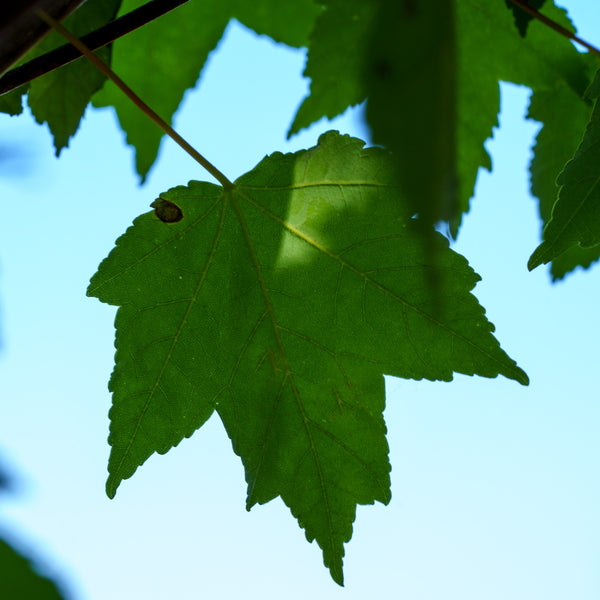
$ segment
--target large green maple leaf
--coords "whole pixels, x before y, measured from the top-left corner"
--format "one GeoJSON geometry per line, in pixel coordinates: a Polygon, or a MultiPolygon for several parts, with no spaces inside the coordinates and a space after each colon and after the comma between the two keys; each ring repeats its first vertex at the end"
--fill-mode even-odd
{"type": "Polygon", "coordinates": [[[600,70],[588,91],[588,97],[596,102],[583,138],[572,160],[568,162],[558,179],[558,183],[561,187],[557,201],[553,209],[551,218],[544,229],[542,242],[529,259],[528,266],[531,269],[555,259],[567,250],[577,246],[595,252],[594,247],[600,243],[600,70]]]}
{"type": "Polygon", "coordinates": [[[330,132],[321,137],[316,147],[293,154],[274,153],[228,188],[198,181],[167,191],[153,204],[155,211],[138,217],[93,277],[87,294],[119,307],[116,319],[116,365],[109,385],[112,395],[108,496],[154,452],[164,453],[200,427],[216,409],[244,465],[248,487],[248,507],[281,496],[311,541],[316,538],[335,581],[342,583],[343,544],[350,539],[357,504],[390,501],[389,465],[384,420],[384,373],[412,379],[451,380],[454,372],[494,377],[500,374],[526,384],[528,376],[501,350],[482,308],[470,292],[479,278],[462,257],[449,249],[446,238],[435,233],[440,296],[434,299],[428,279],[431,268],[423,258],[423,241],[396,184],[389,154],[380,148],[364,149],[362,141],[330,132]]]}
{"type": "MultiPolygon", "coordinates": [[[[192,0],[170,13],[116,41],[113,46],[112,67],[162,118],[170,122],[186,90],[194,86],[209,54],[217,45],[230,19],[235,18],[258,33],[270,35],[274,40],[293,46],[305,45],[314,20],[320,9],[312,0],[255,0],[251,3],[244,0],[192,0]]],[[[163,133],[158,127],[148,124],[147,118],[112,84],[107,84],[93,100],[95,106],[114,106],[121,126],[127,135],[127,141],[136,150],[136,168],[143,181],[156,158],[163,133]]],[[[119,13],[124,14],[144,4],[146,0],[124,0],[119,13]]]]}

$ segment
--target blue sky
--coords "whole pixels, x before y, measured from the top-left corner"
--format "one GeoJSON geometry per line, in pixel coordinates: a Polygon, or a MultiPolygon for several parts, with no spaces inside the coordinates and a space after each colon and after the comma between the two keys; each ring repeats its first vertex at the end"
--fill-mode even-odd
{"type": "MultiPolygon", "coordinates": [[[[332,583],[316,544],[310,544],[279,499],[246,513],[243,471],[217,418],[165,456],[153,456],[109,501],[105,495],[109,395],[106,385],[113,364],[114,309],[84,296],[87,282],[116,239],[161,191],[207,175],[173,143],[164,140],[159,161],[143,187],[138,187],[131,154],[110,110],[88,111],[79,133],[57,161],[53,156],[50,135],[28,117],[0,117],[3,144],[14,144],[19,151],[0,169],[0,325],[0,459],[16,480],[15,492],[0,503],[0,531],[60,578],[71,597],[78,600],[191,598],[372,598],[386,595],[410,600],[597,599],[600,592],[600,450],[596,368],[600,271],[578,272],[554,286],[544,268],[528,273],[525,262],[538,243],[539,225],[534,200],[529,196],[526,167],[537,125],[523,121],[528,95],[524,88],[503,86],[501,126],[489,144],[495,171],[480,174],[476,196],[455,247],[484,279],[475,289],[504,347],[531,376],[528,389],[510,381],[457,376],[452,384],[387,380],[387,419],[392,468],[391,505],[359,507],[353,539],[346,547],[344,590],[332,583]]],[[[232,180],[251,168],[267,153],[313,146],[321,132],[332,128],[364,137],[360,107],[331,123],[324,121],[286,143],[285,132],[308,86],[301,76],[305,53],[274,45],[233,23],[194,91],[188,92],[174,126],[232,180]]],[[[593,0],[565,1],[583,37],[600,44],[600,11],[593,0]]]]}

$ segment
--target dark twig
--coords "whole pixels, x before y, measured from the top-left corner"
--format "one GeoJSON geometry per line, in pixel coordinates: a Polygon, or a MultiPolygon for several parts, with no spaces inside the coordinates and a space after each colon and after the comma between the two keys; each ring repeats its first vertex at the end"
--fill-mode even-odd
{"type": "Polygon", "coordinates": [[[108,78],[112,82],[145,114],[181,147],[219,181],[226,190],[234,186],[227,177],[194,148],[151,108],[105,63],[96,55],[76,36],[44,11],[36,11],[39,16],[70,43],[77,47],[81,54],[108,78]]]}
{"type": "Polygon", "coordinates": [[[600,57],[600,50],[591,44],[580,38],[567,29],[541,13],[537,10],[528,5],[524,0],[509,0],[536,19],[560,34],[577,43],[585,47],[592,53],[599,57],[600,57]]]}
{"type": "MultiPolygon", "coordinates": [[[[109,23],[97,30],[81,38],[85,45],[92,50],[100,48],[148,23],[188,1],[189,0],[152,0],[146,4],[109,23]]],[[[69,43],[13,69],[0,78],[0,96],[34,79],[81,57],[82,53],[69,43]]]]}

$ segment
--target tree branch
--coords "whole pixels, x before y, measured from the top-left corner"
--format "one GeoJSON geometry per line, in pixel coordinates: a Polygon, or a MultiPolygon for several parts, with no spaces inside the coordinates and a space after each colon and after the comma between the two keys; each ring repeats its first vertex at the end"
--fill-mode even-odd
{"type": "MultiPolygon", "coordinates": [[[[91,51],[100,48],[150,22],[188,1],[189,0],[152,0],[146,4],[128,13],[80,39],[91,51]]],[[[48,53],[34,59],[10,71],[0,78],[0,96],[38,77],[82,57],[82,52],[69,43],[48,53]]]]}
{"type": "Polygon", "coordinates": [[[181,136],[163,119],[142,100],[112,69],[97,56],[76,36],[44,11],[37,11],[38,16],[42,19],[69,42],[77,48],[86,58],[124,93],[133,103],[191,156],[209,172],[226,190],[233,187],[232,182],[219,170],[203,156],[181,136]]]}

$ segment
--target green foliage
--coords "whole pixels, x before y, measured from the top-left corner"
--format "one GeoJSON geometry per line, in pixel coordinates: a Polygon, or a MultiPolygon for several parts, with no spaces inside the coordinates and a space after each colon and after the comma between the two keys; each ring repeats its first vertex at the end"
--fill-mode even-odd
{"type": "Polygon", "coordinates": [[[552,216],[543,233],[544,240],[531,256],[528,266],[532,269],[557,257],[566,250],[578,244],[583,248],[591,248],[600,244],[600,102],[600,70],[587,93],[589,98],[596,101],[585,135],[573,158],[565,167],[557,181],[561,188],[558,200],[554,206],[552,216]]]}
{"type": "Polygon", "coordinates": [[[316,21],[310,39],[307,65],[303,75],[311,79],[310,92],[300,106],[289,131],[289,137],[323,117],[332,118],[341,113],[349,106],[355,105],[363,101],[367,94],[362,77],[366,69],[366,54],[371,35],[372,25],[377,12],[377,2],[366,2],[362,0],[330,0],[324,2],[325,8],[316,21]]]}
{"type": "Polygon", "coordinates": [[[4,95],[0,96],[0,112],[10,114],[8,115],[15,116],[21,114],[23,110],[23,106],[22,99],[23,95],[27,93],[28,86],[26,85],[18,88],[4,95]]]}
{"type": "Polygon", "coordinates": [[[0,538],[0,589],[3,598],[25,600],[62,600],[66,597],[61,593],[53,581],[39,574],[28,559],[0,538]]]}
{"type": "MultiPolygon", "coordinates": [[[[436,2],[379,0],[254,0],[193,0],[127,36],[101,52],[118,74],[165,119],[170,122],[186,90],[192,87],[232,17],[283,44],[309,47],[305,75],[311,79],[310,91],[292,121],[290,136],[324,116],[331,118],[367,98],[367,121],[378,148],[364,148],[364,142],[329,131],[315,147],[292,154],[274,153],[233,184],[221,186],[196,181],[167,191],[152,203],[155,210],[137,218],[93,276],[88,293],[117,308],[115,368],[109,385],[112,394],[108,496],[154,453],[164,453],[197,430],[216,410],[244,466],[248,487],[247,508],[281,497],[311,541],[316,539],[334,580],[341,584],[344,543],[350,539],[357,505],[390,501],[383,373],[406,378],[450,381],[455,373],[493,377],[502,375],[527,385],[527,376],[500,347],[483,309],[471,293],[479,277],[432,226],[444,220],[456,237],[480,167],[492,169],[484,144],[498,120],[500,80],[527,86],[533,91],[528,117],[542,123],[531,164],[531,186],[545,224],[544,241],[530,260],[530,267],[550,261],[555,279],[598,258],[600,239],[598,155],[600,74],[585,96],[599,61],[577,51],[569,41],[502,0],[440,0],[436,2]],[[555,181],[561,171],[559,201],[555,181]]],[[[18,115],[24,92],[36,120],[49,123],[58,153],[76,130],[91,96],[97,107],[113,106],[136,156],[136,169],[144,180],[157,155],[162,133],[110,83],[96,94],[104,79],[81,59],[0,99],[0,110],[18,115]]],[[[66,23],[78,36],[140,5],[146,0],[89,0],[66,23]]],[[[534,4],[562,26],[573,29],[565,11],[540,0],[534,4]]],[[[36,57],[61,42],[52,35],[29,54],[36,57]]]]}
{"type": "MultiPolygon", "coordinates": [[[[534,155],[530,165],[532,194],[539,199],[539,211],[543,225],[549,222],[558,191],[557,178],[564,166],[576,151],[591,113],[591,105],[583,101],[566,85],[558,84],[556,89],[538,93],[532,98],[528,113],[529,118],[545,123],[537,136],[534,155]]],[[[600,247],[584,248],[575,244],[553,259],[551,265],[551,275],[554,280],[560,279],[578,266],[587,267],[600,257],[600,247]]]]}
{"type": "MultiPolygon", "coordinates": [[[[528,26],[533,17],[528,13],[510,0],[505,0],[507,7],[513,12],[516,26],[522,38],[526,36],[528,26]]],[[[527,3],[531,8],[538,10],[542,7],[546,0],[528,0],[527,3]]]]}
{"type": "MultiPolygon", "coordinates": [[[[97,69],[82,58],[32,81],[29,87],[28,103],[35,118],[39,124],[47,122],[54,139],[54,143],[57,155],[67,146],[70,138],[77,130],[82,117],[91,98],[104,84],[105,78],[97,69]]],[[[90,0],[66,20],[65,25],[78,36],[82,36],[98,28],[114,18],[120,0],[90,0]]],[[[52,33],[35,48],[27,58],[38,56],[65,43],[58,34],[52,33]]],[[[97,52],[103,60],[110,60],[110,51],[106,47],[97,52]]]]}
{"type": "MultiPolygon", "coordinates": [[[[590,80],[589,64],[568,41],[538,22],[531,24],[526,39],[520,36],[505,5],[501,1],[465,0],[452,4],[446,0],[425,4],[432,12],[407,9],[413,4],[381,0],[354,0],[350,3],[329,0],[312,33],[305,74],[311,78],[310,94],[301,106],[289,132],[293,133],[324,116],[330,118],[368,97],[368,118],[375,141],[394,150],[401,182],[408,197],[425,221],[449,220],[453,235],[457,235],[463,213],[467,212],[479,167],[491,169],[491,162],[483,144],[491,135],[499,108],[499,80],[530,86],[534,92],[552,89],[562,80],[581,98],[590,80]],[[450,17],[438,18],[441,10],[450,17]],[[455,24],[452,31],[452,8],[455,24]]],[[[564,11],[549,3],[544,12],[562,25],[572,29],[564,11]]]]}
{"type": "Polygon", "coordinates": [[[113,496],[120,481],[128,476],[154,452],[163,453],[199,428],[216,408],[245,467],[249,507],[280,495],[311,539],[317,539],[335,581],[342,582],[342,544],[350,539],[356,504],[389,501],[389,468],[382,413],[384,406],[383,373],[414,379],[451,380],[453,371],[490,377],[501,374],[527,384],[527,376],[507,357],[491,334],[493,328],[470,291],[478,279],[463,258],[448,249],[444,237],[437,235],[444,315],[436,314],[421,242],[410,214],[398,193],[387,153],[374,148],[363,150],[361,141],[331,132],[322,137],[317,147],[294,154],[272,154],[229,189],[198,181],[162,194],[162,199],[179,207],[184,217],[168,224],[152,212],[139,217],[92,278],[88,294],[120,307],[117,314],[116,365],[110,384],[114,397],[111,419],[108,495],[113,496]]]}
{"type": "MultiPolygon", "coordinates": [[[[310,0],[258,0],[251,2],[240,0],[208,0],[190,2],[114,43],[112,67],[161,117],[170,122],[186,90],[194,86],[209,54],[216,46],[231,18],[237,18],[260,33],[266,33],[278,41],[299,46],[305,43],[318,7],[310,0]]],[[[122,129],[127,133],[127,142],[136,148],[136,170],[144,180],[156,158],[163,132],[151,123],[112,83],[93,99],[96,106],[115,106],[122,129]]],[[[147,0],[123,0],[120,13],[126,13],[143,4],[147,0]]]]}
{"type": "Polygon", "coordinates": [[[453,0],[416,4],[382,0],[371,36],[365,80],[369,98],[367,114],[374,142],[390,149],[395,159],[395,166],[403,195],[412,205],[412,213],[418,213],[425,226],[444,220],[452,220],[457,214],[456,137],[457,90],[455,25],[453,0]],[[402,113],[398,114],[398,106],[402,106],[402,113]]]}

